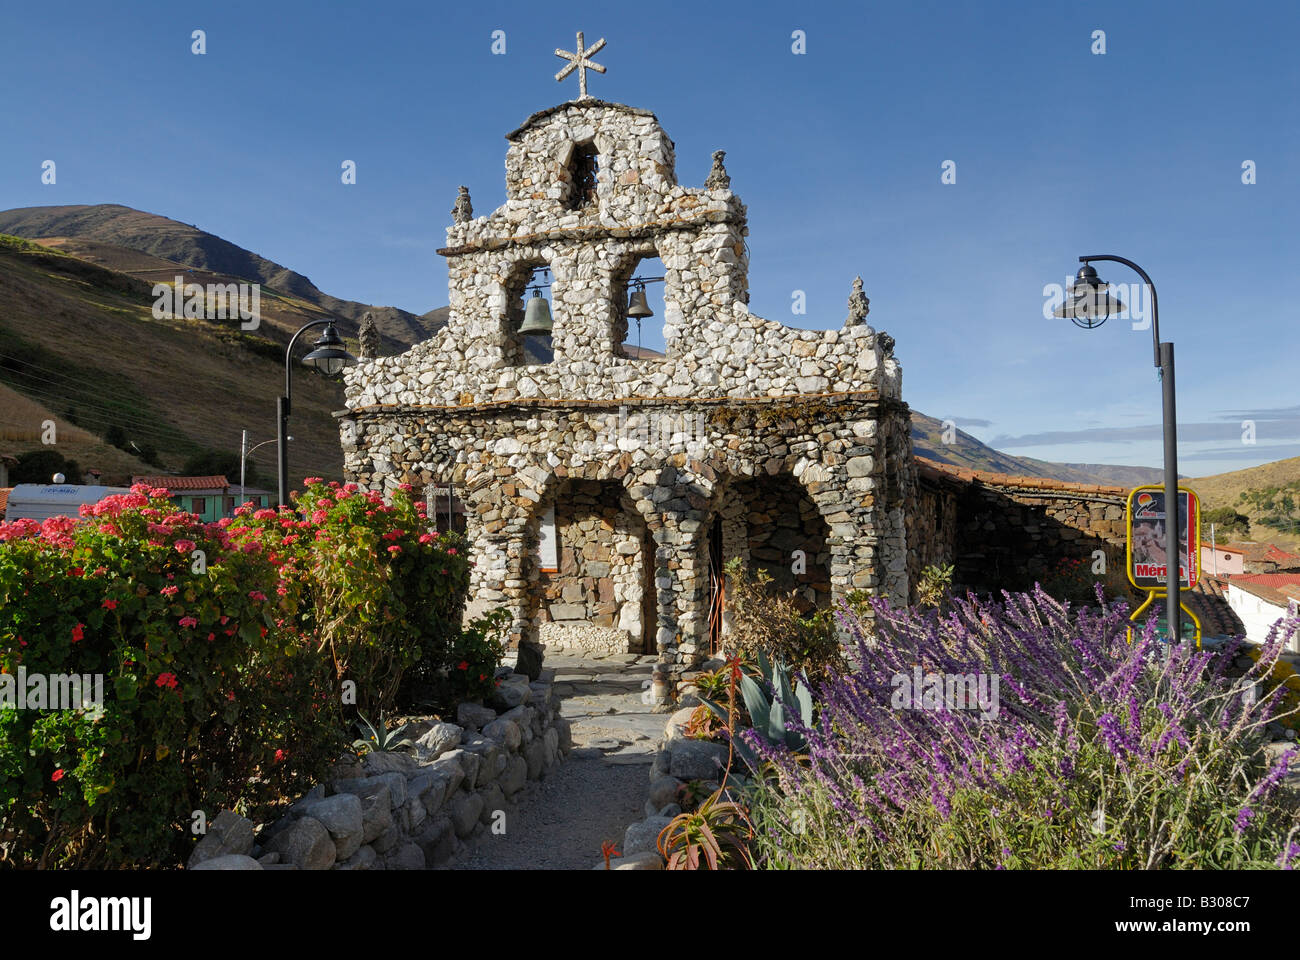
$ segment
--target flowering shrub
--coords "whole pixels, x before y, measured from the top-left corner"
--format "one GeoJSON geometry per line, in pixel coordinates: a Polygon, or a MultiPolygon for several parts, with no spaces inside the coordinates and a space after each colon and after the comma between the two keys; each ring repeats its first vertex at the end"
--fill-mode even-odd
{"type": "Polygon", "coordinates": [[[93,710],[0,710],[0,861],[39,866],[111,866],[177,863],[192,844],[191,814],[202,810],[210,818],[224,807],[253,812],[315,784],[345,747],[354,708],[380,715],[395,701],[407,673],[439,676],[441,704],[489,693],[500,654],[498,617],[459,628],[470,568],[457,537],[432,533],[408,488],[394,493],[390,504],[355,487],[309,481],[294,512],[241,508],[235,518],[208,525],[170,504],[166,491],[142,487],[82,509],[81,523],[68,518],[0,525],[0,673],[103,675],[104,702],[93,710]]]}
{"type": "Polygon", "coordinates": [[[490,692],[501,651],[474,629],[463,635],[460,627],[468,586],[469,564],[462,541],[456,534],[429,532],[424,503],[411,496],[409,485],[393,492],[387,504],[380,494],[309,477],[296,502],[300,516],[242,507],[227,528],[231,540],[245,550],[262,553],[283,569],[284,582],[279,589],[298,600],[297,626],[313,636],[331,660],[339,685],[351,681],[358,710],[371,716],[392,711],[409,669],[449,679],[438,689],[438,706],[448,706],[459,699],[478,699],[490,692]]]}
{"type": "Polygon", "coordinates": [[[1131,646],[1126,641],[1127,607],[1102,603],[1100,612],[1073,612],[1041,591],[1005,596],[1004,605],[956,599],[947,618],[875,603],[878,637],[868,640],[855,617],[843,616],[857,643],[855,665],[819,687],[820,715],[813,729],[805,728],[811,756],[795,757],[748,731],[740,735],[772,763],[770,775],[751,794],[759,848],[767,866],[911,868],[1181,868],[1290,866],[1300,848],[1294,841],[1300,821],[1279,787],[1296,750],[1263,751],[1265,725],[1278,718],[1285,686],[1255,702],[1249,685],[1269,674],[1297,622],[1277,628],[1254,666],[1240,682],[1224,676],[1240,645],[1218,654],[1185,645],[1171,650],[1154,635],[1154,620],[1131,646]],[[940,697],[899,702],[900,677],[973,675],[997,678],[997,702],[974,710],[940,697]]]}
{"type": "Polygon", "coordinates": [[[112,866],[175,862],[193,839],[189,828],[192,811],[264,804],[315,779],[339,748],[337,697],[326,696],[329,664],[297,633],[288,596],[269,603],[259,598],[276,595],[281,573],[264,555],[239,549],[218,525],[206,525],[169,504],[164,491],[140,487],[83,509],[83,524],[66,517],[0,525],[0,671],[7,674],[98,674],[103,676],[103,703],[91,710],[0,710],[0,861],[36,866],[112,866]]]}

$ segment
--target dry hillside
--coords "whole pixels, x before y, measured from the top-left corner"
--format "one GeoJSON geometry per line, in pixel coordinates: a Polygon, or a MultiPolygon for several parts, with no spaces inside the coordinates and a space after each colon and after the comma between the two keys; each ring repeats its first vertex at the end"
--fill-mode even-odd
{"type": "Polygon", "coordinates": [[[1279,486],[1300,479],[1300,456],[1268,463],[1254,467],[1186,481],[1201,497],[1203,508],[1232,507],[1248,516],[1252,520],[1251,539],[1270,542],[1292,550],[1300,550],[1300,536],[1290,535],[1257,523],[1252,510],[1237,503],[1241,491],[1279,486]]]}
{"type": "MultiPolygon", "coordinates": [[[[269,339],[238,330],[238,322],[153,318],[149,283],[39,246],[0,239],[0,383],[26,397],[33,405],[0,404],[0,431],[28,435],[50,411],[102,437],[114,425],[139,445],[153,444],[167,469],[177,471],[188,457],[205,449],[238,452],[242,428],[257,442],[275,436],[275,402],[283,383],[283,347],[269,339]]],[[[333,412],[342,406],[342,386],[301,367],[294,377],[294,413],[291,423],[291,480],[306,475],[341,476],[341,454],[333,412]]],[[[68,450],[59,452],[109,473],[116,462],[110,449],[87,450],[83,458],[68,450]]],[[[274,475],[274,445],[258,450],[263,480],[274,475]]],[[[5,441],[7,452],[40,448],[40,441],[5,441]]],[[[130,457],[122,466],[139,469],[130,457]]]]}

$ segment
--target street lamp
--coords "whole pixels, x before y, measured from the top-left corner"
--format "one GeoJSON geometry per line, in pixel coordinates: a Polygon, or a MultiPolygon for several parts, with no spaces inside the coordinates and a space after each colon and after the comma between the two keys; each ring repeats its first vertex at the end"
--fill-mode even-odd
{"type": "MultiPolygon", "coordinates": [[[[1174,344],[1159,340],[1158,304],[1155,286],[1144,270],[1129,259],[1112,255],[1081,256],[1078,261],[1083,264],[1065,301],[1053,311],[1054,316],[1066,318],[1085,328],[1100,326],[1110,315],[1123,310],[1123,304],[1109,292],[1109,285],[1100,279],[1091,263],[1101,261],[1120,263],[1129,267],[1141,276],[1150,294],[1154,357],[1162,384],[1163,405],[1164,477],[1166,514],[1166,617],[1170,642],[1179,643],[1181,631],[1180,582],[1179,572],[1181,548],[1177,469],[1174,344]]],[[[1189,522],[1189,550],[1194,549],[1189,522]]]]}
{"type": "MultiPolygon", "coordinates": [[[[241,436],[241,457],[239,505],[242,506],[244,501],[245,473],[245,465],[247,458],[253,454],[260,447],[268,444],[278,442],[276,438],[262,441],[249,448],[247,441],[247,431],[243,430],[241,436]]],[[[286,439],[291,442],[295,439],[289,435],[286,439]]]]}
{"type": "Polygon", "coordinates": [[[344,342],[337,333],[334,320],[316,320],[303,325],[292,337],[286,349],[285,360],[285,394],[277,399],[278,489],[278,499],[281,506],[288,506],[288,468],[287,457],[288,417],[291,411],[292,353],[298,339],[306,330],[323,325],[326,329],[313,345],[314,349],[303,358],[303,363],[314,368],[328,376],[336,376],[345,366],[353,364],[357,361],[345,348],[344,342]]]}

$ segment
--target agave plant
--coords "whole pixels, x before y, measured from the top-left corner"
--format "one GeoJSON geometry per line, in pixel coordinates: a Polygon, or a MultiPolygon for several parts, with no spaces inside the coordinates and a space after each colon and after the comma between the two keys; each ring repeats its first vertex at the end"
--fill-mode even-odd
{"type": "Polygon", "coordinates": [[[412,746],[412,741],[407,738],[398,739],[408,725],[404,724],[390,731],[386,727],[381,713],[378,727],[374,726],[362,715],[356,726],[365,736],[353,741],[352,748],[363,751],[389,752],[412,746]]]}
{"type": "MultiPolygon", "coordinates": [[[[786,719],[791,711],[797,710],[798,718],[804,728],[811,727],[813,719],[813,702],[807,684],[796,679],[792,685],[789,669],[781,662],[770,662],[760,650],[758,656],[759,667],[765,683],[761,686],[752,676],[742,673],[740,677],[740,689],[754,730],[766,741],[797,753],[806,751],[807,743],[803,733],[786,725],[786,719]],[[775,691],[775,697],[768,696],[768,689],[775,691]]],[[[733,746],[752,770],[757,771],[761,762],[754,750],[737,737],[732,737],[733,746]]],[[[704,698],[703,703],[726,723],[728,715],[726,707],[704,698]]]]}
{"type": "Polygon", "coordinates": [[[743,807],[734,801],[724,799],[724,789],[719,789],[701,803],[697,810],[680,814],[664,827],[657,839],[657,846],[669,870],[695,870],[704,867],[715,870],[733,867],[752,868],[753,861],[746,844],[754,834],[743,807]]]}

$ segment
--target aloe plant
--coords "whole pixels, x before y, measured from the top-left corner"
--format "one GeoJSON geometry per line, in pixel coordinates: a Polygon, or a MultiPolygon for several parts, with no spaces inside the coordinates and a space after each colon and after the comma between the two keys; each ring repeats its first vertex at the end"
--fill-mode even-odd
{"type": "Polygon", "coordinates": [[[412,746],[412,741],[407,738],[399,739],[400,735],[406,728],[406,723],[390,731],[386,727],[381,712],[379,727],[374,726],[362,715],[356,726],[366,736],[353,741],[353,749],[369,751],[388,752],[412,746]]]}
{"type": "MultiPolygon", "coordinates": [[[[770,663],[762,651],[757,655],[764,682],[762,686],[747,674],[742,673],[740,679],[741,692],[754,730],[770,743],[785,747],[793,752],[804,752],[807,748],[806,738],[800,731],[787,726],[786,719],[791,710],[797,710],[802,727],[811,727],[813,719],[813,701],[806,683],[796,679],[792,685],[789,669],[781,662],[770,663]],[[767,689],[774,690],[775,697],[769,696],[767,689]]],[[[752,770],[758,771],[760,762],[754,751],[739,738],[733,738],[734,747],[752,770]]],[[[704,697],[703,703],[726,723],[727,719],[727,708],[704,697]]]]}

